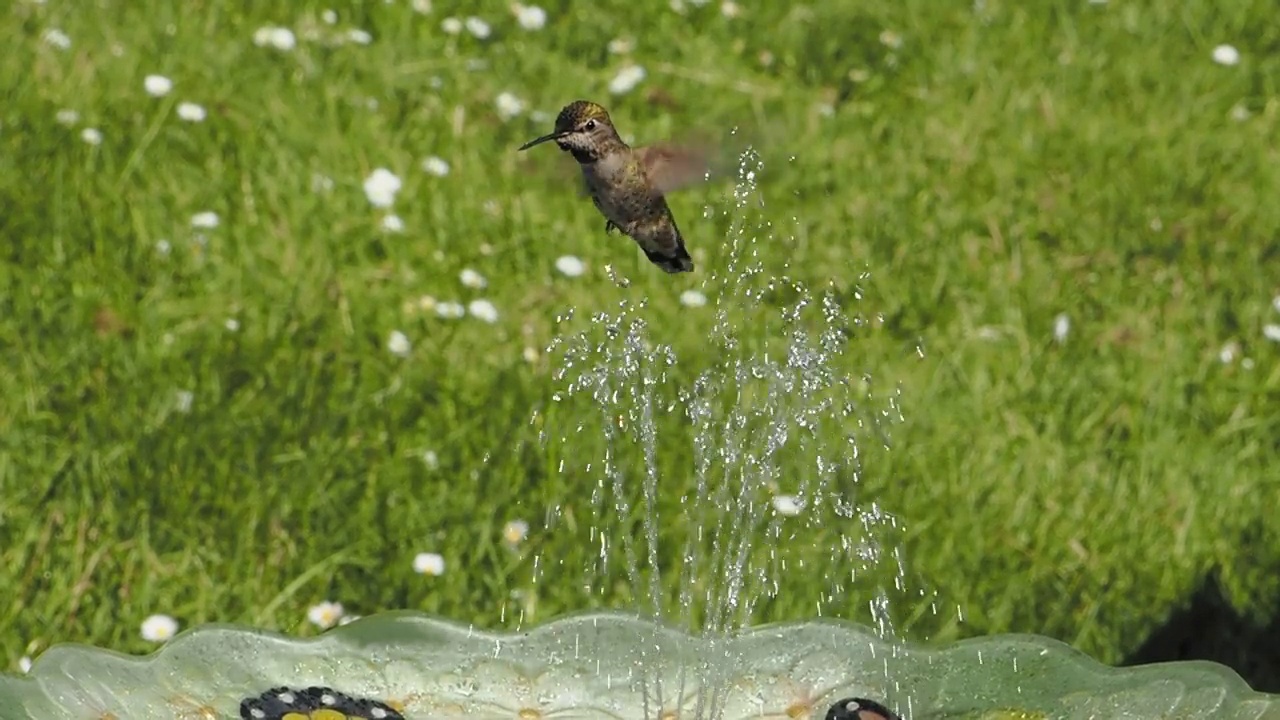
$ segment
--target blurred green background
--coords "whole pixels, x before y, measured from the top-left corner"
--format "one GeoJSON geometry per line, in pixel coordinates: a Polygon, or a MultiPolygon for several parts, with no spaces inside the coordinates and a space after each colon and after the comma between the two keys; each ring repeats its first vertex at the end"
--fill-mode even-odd
{"type": "MultiPolygon", "coordinates": [[[[0,303],[0,656],[7,664],[68,639],[142,653],[142,619],[166,613],[185,627],[218,620],[313,634],[307,609],[331,599],[349,615],[412,607],[495,628],[540,621],[584,606],[634,607],[637,592],[621,567],[595,578],[590,529],[597,476],[559,470],[563,436],[587,427],[572,453],[603,453],[602,416],[590,403],[557,403],[555,335],[590,327],[589,316],[647,297],[648,338],[678,355],[667,382],[678,389],[721,360],[707,336],[732,297],[723,278],[735,219],[731,179],[671,196],[699,271],[670,277],[651,266],[578,195],[573,163],[550,147],[516,154],[571,99],[597,99],[636,143],[699,132],[724,134],[728,154],[752,143],[762,161],[752,222],[771,225],[752,247],[765,271],[833,290],[849,317],[866,317],[833,371],[873,379],[878,403],[894,397],[902,412],[886,452],[869,432],[855,502],[896,516],[907,589],[891,597],[899,634],[929,643],[1010,630],[1054,635],[1109,663],[1205,654],[1273,690],[1280,588],[1280,342],[1279,31],[1272,2],[835,0],[817,3],[542,3],[541,10],[435,1],[246,3],[17,0],[2,11],[0,171],[0,303]],[[401,183],[391,209],[373,207],[363,185],[381,167],[401,183]],[[419,573],[418,553],[438,553],[443,573],[419,573]],[[605,273],[609,264],[632,281],[622,289],[605,273]]],[[[841,527],[814,523],[778,541],[810,569],[786,574],[753,621],[809,617],[822,575],[849,572],[830,555],[841,527]]],[[[693,488],[688,420],[659,413],[660,504],[673,510],[693,488]]],[[[897,573],[890,562],[824,611],[870,623],[869,597],[897,573]]],[[[777,325],[741,320],[742,353],[776,341],[777,325]]],[[[825,425],[828,444],[854,430],[825,425]]]]}

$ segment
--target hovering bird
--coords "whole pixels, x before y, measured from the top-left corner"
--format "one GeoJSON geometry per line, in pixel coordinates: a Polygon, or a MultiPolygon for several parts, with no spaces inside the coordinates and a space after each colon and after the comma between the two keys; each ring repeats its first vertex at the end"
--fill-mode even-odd
{"type": "Polygon", "coordinates": [[[579,100],[564,107],[556,118],[554,131],[520,146],[519,151],[553,140],[562,150],[571,154],[581,167],[587,193],[606,220],[606,235],[617,229],[637,242],[650,261],[669,273],[691,272],[694,266],[665,197],[670,192],[704,178],[708,169],[706,154],[693,148],[667,144],[632,148],[621,139],[604,107],[592,102],[579,100]]]}
{"type": "Polygon", "coordinates": [[[834,703],[825,715],[825,720],[902,720],[899,716],[884,706],[874,701],[862,698],[845,698],[834,703]]]}

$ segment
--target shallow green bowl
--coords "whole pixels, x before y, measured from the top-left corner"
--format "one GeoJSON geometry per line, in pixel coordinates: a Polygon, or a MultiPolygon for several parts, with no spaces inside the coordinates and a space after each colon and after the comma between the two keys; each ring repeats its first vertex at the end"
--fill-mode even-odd
{"type": "Polygon", "coordinates": [[[311,639],[295,639],[257,630],[212,624],[183,632],[154,654],[141,658],[74,644],[55,646],[39,657],[27,676],[0,676],[0,720],[119,720],[240,718],[240,702],[274,687],[326,686],[350,695],[381,700],[402,711],[405,718],[614,719],[721,717],[727,719],[822,717],[831,702],[852,696],[876,699],[912,718],[1149,718],[1280,719],[1280,697],[1254,692],[1228,668],[1208,662],[1169,663],[1131,668],[1109,668],[1057,641],[1022,634],[972,639],[939,649],[890,644],[860,625],[828,620],[759,626],[729,638],[700,638],[623,613],[596,613],[568,616],[525,632],[491,633],[409,611],[369,616],[311,639]]]}

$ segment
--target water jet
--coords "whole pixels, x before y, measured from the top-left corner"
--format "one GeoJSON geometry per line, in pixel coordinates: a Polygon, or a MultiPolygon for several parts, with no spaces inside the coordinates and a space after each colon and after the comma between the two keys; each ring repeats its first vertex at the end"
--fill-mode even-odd
{"type": "Polygon", "coordinates": [[[631,612],[584,612],[514,631],[494,632],[406,610],[373,614],[309,640],[214,623],[183,632],[151,656],[135,657],[79,645],[56,645],[38,658],[27,677],[0,676],[0,720],[108,720],[189,719],[312,720],[428,718],[551,720],[795,719],[864,720],[939,718],[1280,718],[1280,698],[1255,692],[1226,667],[1200,661],[1111,669],[1058,641],[1029,635],[987,636],[936,648],[899,641],[883,594],[867,592],[873,627],[829,617],[782,623],[756,623],[757,602],[772,596],[789,561],[779,540],[807,524],[845,523],[827,568],[803,568],[816,577],[814,608],[822,616],[829,598],[850,594],[860,570],[892,562],[905,577],[892,537],[898,520],[874,504],[856,502],[861,442],[883,441],[898,407],[894,392],[881,407],[869,402],[871,379],[841,373],[835,360],[866,319],[846,316],[837,299],[765,272],[750,252],[757,233],[770,233],[770,222],[757,213],[759,157],[746,153],[731,210],[729,261],[719,275],[715,323],[707,339],[715,361],[678,387],[669,379],[680,358],[649,326],[645,301],[622,300],[613,312],[595,312],[580,331],[565,331],[551,350],[562,358],[557,402],[587,402],[598,408],[599,424],[546,435],[581,472],[595,478],[593,540],[601,576],[617,563],[637,599],[631,612]],[[661,479],[656,414],[679,408],[689,420],[696,491],[681,504],[677,577],[663,580],[662,521],[657,492],[661,479]],[[776,323],[776,343],[751,348],[739,329],[761,320],[776,323]],[[637,515],[645,521],[634,535],[623,524],[637,515]],[[832,446],[816,439],[833,434],[849,438],[832,446]]]}

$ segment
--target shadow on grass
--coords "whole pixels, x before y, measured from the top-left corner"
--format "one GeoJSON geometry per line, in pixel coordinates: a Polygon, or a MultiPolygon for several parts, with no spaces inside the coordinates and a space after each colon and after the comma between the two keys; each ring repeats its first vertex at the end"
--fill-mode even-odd
{"type": "Polygon", "coordinates": [[[1275,616],[1264,626],[1243,617],[1231,607],[1215,578],[1209,576],[1192,597],[1188,606],[1173,613],[1163,626],[1152,633],[1143,644],[1126,659],[1125,665],[1184,660],[1208,660],[1231,667],[1257,691],[1280,692],[1280,615],[1275,616]]]}

